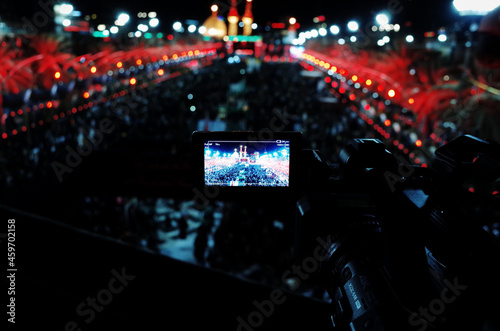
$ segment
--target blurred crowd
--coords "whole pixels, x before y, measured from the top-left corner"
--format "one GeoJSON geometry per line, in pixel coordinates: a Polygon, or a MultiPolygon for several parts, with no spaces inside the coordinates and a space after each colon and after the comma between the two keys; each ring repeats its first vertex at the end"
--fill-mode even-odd
{"type": "MultiPolygon", "coordinates": [[[[245,60],[228,62],[227,57],[206,66],[123,96],[94,105],[86,111],[38,127],[27,134],[20,134],[6,142],[0,153],[0,184],[3,198],[13,191],[20,191],[20,196],[29,195],[30,186],[54,177],[54,161],[64,164],[69,149],[83,148],[83,139],[95,138],[102,119],[110,119],[114,128],[110,133],[102,134],[102,141],[92,147],[104,153],[120,141],[124,140],[147,144],[153,141],[168,142],[169,149],[166,154],[190,160],[190,138],[193,131],[211,121],[223,121],[229,130],[258,130],[268,129],[303,132],[303,147],[318,149],[327,161],[338,162],[340,150],[353,138],[381,138],[379,134],[351,108],[355,105],[362,109],[367,102],[383,102],[385,113],[403,114],[402,108],[373,96],[350,102],[345,94],[325,83],[325,77],[305,74],[306,70],[297,63],[258,62],[248,66],[245,60]]],[[[260,281],[283,285],[280,276],[292,264],[294,207],[293,201],[285,205],[257,204],[253,201],[211,201],[208,207],[200,211],[191,200],[181,200],[173,195],[144,198],[132,196],[103,196],[97,187],[93,194],[76,198],[81,199],[71,215],[61,215],[61,221],[161,253],[183,241],[189,243],[194,262],[231,272],[260,281]]],[[[386,132],[402,141],[416,130],[409,124],[397,132],[386,132]]],[[[76,171],[66,176],[82,176],[76,171]]]]}

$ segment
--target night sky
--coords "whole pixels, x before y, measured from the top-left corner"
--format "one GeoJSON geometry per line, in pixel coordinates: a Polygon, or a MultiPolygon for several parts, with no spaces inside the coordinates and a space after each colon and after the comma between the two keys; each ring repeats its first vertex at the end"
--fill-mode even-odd
{"type": "MultiPolygon", "coordinates": [[[[328,24],[344,24],[351,19],[356,19],[366,21],[373,18],[374,14],[383,10],[393,13],[392,23],[404,24],[408,21],[412,22],[412,26],[423,26],[427,28],[439,28],[458,18],[452,4],[452,0],[368,0],[348,1],[321,0],[293,1],[287,0],[253,0],[255,22],[262,24],[269,22],[287,21],[290,16],[296,17],[301,25],[305,27],[312,25],[313,16],[324,15],[328,24]]],[[[98,23],[107,23],[121,12],[127,12],[134,18],[139,11],[157,11],[162,29],[169,29],[174,21],[178,20],[193,19],[203,22],[210,14],[210,7],[212,3],[224,4],[228,4],[231,0],[194,0],[190,1],[182,0],[171,1],[163,0],[69,0],[72,5],[84,15],[96,13],[98,17],[98,23]]],[[[29,0],[27,1],[3,1],[0,5],[0,19],[7,19],[28,17],[41,8],[37,3],[41,1],[46,3],[57,0],[29,0]]],[[[242,16],[245,5],[243,0],[239,0],[238,10],[242,16]]]]}

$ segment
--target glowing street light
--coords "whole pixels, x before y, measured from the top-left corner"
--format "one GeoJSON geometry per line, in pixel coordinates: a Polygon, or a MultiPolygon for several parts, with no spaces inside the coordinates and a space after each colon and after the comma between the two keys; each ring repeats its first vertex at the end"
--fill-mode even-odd
{"type": "Polygon", "coordinates": [[[173,24],[173,29],[176,31],[181,31],[182,29],[182,23],[178,21],[173,24]]]}
{"type": "Polygon", "coordinates": [[[327,30],[324,28],[319,28],[318,31],[319,35],[322,36],[326,36],[327,34],[327,30]]]}
{"type": "Polygon", "coordinates": [[[339,26],[335,25],[332,25],[330,28],[330,32],[334,35],[336,35],[340,33],[340,29],[339,26]]]}
{"type": "Polygon", "coordinates": [[[500,4],[498,1],[492,0],[453,0],[453,4],[455,8],[461,16],[474,15],[486,15],[490,12],[497,8],[500,4]]]}
{"type": "Polygon", "coordinates": [[[389,18],[386,14],[382,13],[381,13],[377,15],[376,16],[375,18],[377,22],[380,26],[384,26],[388,24],[389,24],[389,18]]]}
{"type": "Polygon", "coordinates": [[[354,32],[358,31],[359,27],[359,24],[355,21],[349,21],[347,25],[348,29],[353,32],[354,32]]]}
{"type": "Polygon", "coordinates": [[[69,15],[73,12],[74,8],[73,5],[65,3],[61,4],[57,6],[57,4],[54,9],[60,13],[62,15],[69,15]]]}
{"type": "Polygon", "coordinates": [[[188,26],[188,32],[193,33],[197,30],[197,29],[196,25],[192,25],[194,24],[188,26]]]}
{"type": "Polygon", "coordinates": [[[159,24],[159,19],[157,18],[151,18],[149,22],[149,25],[153,28],[157,27],[159,24]]]}
{"type": "Polygon", "coordinates": [[[123,26],[129,22],[130,18],[130,16],[129,15],[125,13],[120,13],[118,17],[116,21],[115,20],[115,25],[119,26],[123,26]]]}
{"type": "Polygon", "coordinates": [[[412,35],[408,35],[407,37],[406,35],[406,40],[408,43],[412,43],[414,41],[414,37],[412,35]]]}
{"type": "Polygon", "coordinates": [[[140,24],[137,26],[137,30],[143,32],[147,32],[149,28],[148,27],[146,24],[140,24]]]}

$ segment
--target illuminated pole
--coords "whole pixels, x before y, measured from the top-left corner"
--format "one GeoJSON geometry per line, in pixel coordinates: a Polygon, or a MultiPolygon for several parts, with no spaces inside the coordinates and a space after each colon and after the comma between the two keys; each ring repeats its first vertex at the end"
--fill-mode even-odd
{"type": "Polygon", "coordinates": [[[236,6],[236,0],[232,0],[231,7],[227,18],[229,23],[228,34],[230,36],[234,36],[238,35],[238,27],[239,17],[238,12],[236,6]]]}
{"type": "Polygon", "coordinates": [[[252,27],[251,27],[253,22],[252,5],[252,0],[247,0],[245,12],[242,18],[242,20],[244,24],[243,31],[243,35],[248,36],[252,34],[252,27]]]}

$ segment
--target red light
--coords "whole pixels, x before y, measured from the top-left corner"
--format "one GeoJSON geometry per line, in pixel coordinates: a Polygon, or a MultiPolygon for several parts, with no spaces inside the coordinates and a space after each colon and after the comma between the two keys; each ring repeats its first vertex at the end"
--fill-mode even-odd
{"type": "Polygon", "coordinates": [[[399,145],[399,141],[398,140],[394,140],[393,142],[394,146],[398,146],[399,145]]]}
{"type": "Polygon", "coordinates": [[[18,135],[16,134],[18,133],[16,129],[14,129],[13,131],[12,129],[12,134],[14,135],[18,135]]]}
{"type": "Polygon", "coordinates": [[[58,118],[58,115],[54,115],[53,118],[54,120],[58,120],[59,116],[58,118]]]}
{"type": "Polygon", "coordinates": [[[168,41],[169,40],[173,40],[174,36],[171,34],[167,36],[168,41]]]}
{"type": "Polygon", "coordinates": [[[17,114],[13,111],[11,111],[10,114],[11,117],[13,117],[17,114]]]}
{"type": "Polygon", "coordinates": [[[382,92],[384,89],[382,85],[380,85],[377,87],[378,91],[382,92]]]}
{"type": "Polygon", "coordinates": [[[156,62],[157,61],[157,57],[156,56],[152,56],[151,58],[152,62],[156,62]]]}
{"type": "Polygon", "coordinates": [[[136,64],[139,65],[143,64],[142,63],[142,61],[143,60],[140,59],[136,60],[136,64]]]}
{"type": "Polygon", "coordinates": [[[371,107],[370,106],[369,104],[366,104],[364,107],[365,110],[368,111],[369,111],[371,107]]]}
{"type": "Polygon", "coordinates": [[[331,78],[330,77],[326,77],[325,80],[326,83],[330,83],[331,82],[331,78]]]}
{"type": "Polygon", "coordinates": [[[52,108],[53,107],[53,103],[50,101],[48,102],[47,103],[47,108],[52,108]]]}
{"type": "Polygon", "coordinates": [[[495,191],[492,192],[492,195],[498,195],[500,192],[495,190],[495,191]]]}
{"type": "Polygon", "coordinates": [[[349,97],[350,100],[353,101],[357,98],[356,97],[354,94],[350,94],[349,97]]]}
{"type": "Polygon", "coordinates": [[[474,187],[469,187],[468,190],[469,192],[474,193],[475,191],[474,187]]]}
{"type": "Polygon", "coordinates": [[[433,31],[428,31],[430,32],[425,32],[424,35],[426,38],[430,38],[435,36],[435,32],[433,31]]]}
{"type": "Polygon", "coordinates": [[[415,161],[415,163],[419,164],[421,162],[420,158],[416,158],[415,161]]]}
{"type": "Polygon", "coordinates": [[[285,24],[283,23],[272,23],[271,26],[273,29],[283,29],[285,28],[285,24]]]}
{"type": "Polygon", "coordinates": [[[421,147],[422,146],[422,142],[420,139],[416,141],[415,144],[417,147],[421,147]]]}
{"type": "Polygon", "coordinates": [[[55,79],[59,79],[61,77],[61,73],[58,71],[54,73],[54,77],[55,79]]]}
{"type": "Polygon", "coordinates": [[[164,70],[163,69],[159,69],[157,72],[159,76],[165,75],[164,74],[164,70]]]}
{"type": "Polygon", "coordinates": [[[395,92],[393,89],[390,89],[387,94],[388,94],[389,97],[392,98],[394,97],[396,93],[395,92]]]}
{"type": "Polygon", "coordinates": [[[346,92],[345,89],[346,88],[341,87],[339,90],[340,93],[343,94],[346,92]]]}
{"type": "Polygon", "coordinates": [[[94,66],[92,66],[90,70],[91,73],[96,73],[97,72],[97,68],[94,66]]]}
{"type": "Polygon", "coordinates": [[[386,126],[390,126],[391,125],[391,121],[388,119],[387,118],[384,122],[385,127],[386,126]]]}
{"type": "Polygon", "coordinates": [[[137,82],[138,81],[134,78],[131,78],[129,81],[130,85],[135,85],[137,82]]]}
{"type": "Polygon", "coordinates": [[[371,86],[372,84],[372,80],[371,79],[367,79],[365,83],[367,86],[371,86]]]}
{"type": "Polygon", "coordinates": [[[123,66],[123,64],[120,60],[119,63],[118,61],[116,65],[117,67],[118,68],[122,68],[123,66]]]}
{"type": "Polygon", "coordinates": [[[331,84],[333,88],[337,88],[338,87],[338,83],[334,81],[335,82],[331,82],[333,83],[331,84]]]}
{"type": "Polygon", "coordinates": [[[398,147],[399,150],[403,150],[404,149],[404,145],[403,144],[399,144],[398,147]]]}
{"type": "Polygon", "coordinates": [[[427,165],[428,164],[424,163],[421,165],[423,168],[427,168],[427,165]]]}
{"type": "Polygon", "coordinates": [[[84,92],[83,96],[86,100],[87,99],[90,97],[90,93],[88,92],[84,92]]]}
{"type": "Polygon", "coordinates": [[[8,135],[6,134],[8,133],[2,133],[2,138],[5,139],[6,139],[8,135]]]}

